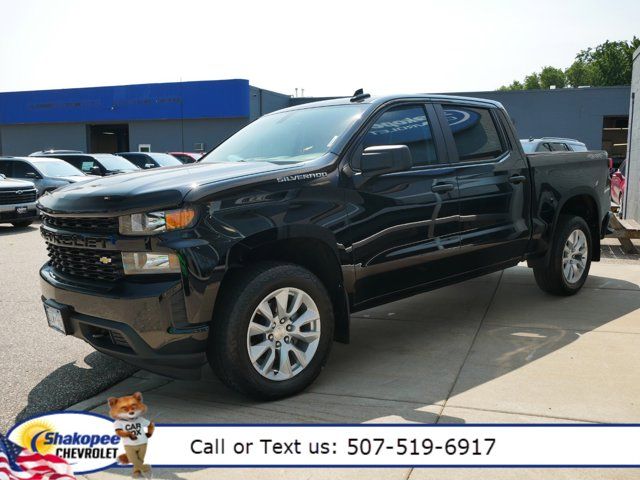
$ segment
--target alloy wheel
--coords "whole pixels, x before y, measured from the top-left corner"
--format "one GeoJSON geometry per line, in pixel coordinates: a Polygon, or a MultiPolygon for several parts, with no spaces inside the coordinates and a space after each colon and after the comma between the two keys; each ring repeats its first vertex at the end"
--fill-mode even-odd
{"type": "Polygon", "coordinates": [[[574,229],[569,235],[564,246],[562,256],[562,269],[565,280],[570,284],[575,284],[581,279],[585,271],[587,262],[588,250],[587,238],[584,232],[579,229],[574,229]]]}
{"type": "Polygon", "coordinates": [[[247,350],[254,369],[264,377],[276,381],[288,380],[303,371],[313,358],[317,350],[320,338],[321,322],[318,307],[308,294],[298,288],[288,287],[276,290],[265,297],[254,311],[247,330],[247,350]]]}

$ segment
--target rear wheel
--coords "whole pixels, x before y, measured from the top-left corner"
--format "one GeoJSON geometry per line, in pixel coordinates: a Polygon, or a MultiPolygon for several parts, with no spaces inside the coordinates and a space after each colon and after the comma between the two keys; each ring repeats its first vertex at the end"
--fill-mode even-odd
{"type": "Polygon", "coordinates": [[[208,359],[214,371],[225,384],[238,391],[262,399],[275,399],[295,394],[311,384],[319,374],[326,361],[332,341],[334,324],[332,304],[324,285],[314,274],[299,266],[285,263],[265,262],[236,275],[227,286],[220,307],[216,309],[209,340],[208,359]]]}
{"type": "Polygon", "coordinates": [[[34,222],[30,220],[28,221],[26,221],[12,222],[12,225],[17,228],[25,228],[32,224],[34,222]]]}
{"type": "Polygon", "coordinates": [[[590,230],[584,219],[576,216],[561,215],[556,228],[557,233],[552,243],[549,262],[546,266],[534,267],[534,276],[539,287],[549,293],[566,296],[575,294],[581,289],[588,275],[592,256],[591,247],[592,243],[590,230]]]}

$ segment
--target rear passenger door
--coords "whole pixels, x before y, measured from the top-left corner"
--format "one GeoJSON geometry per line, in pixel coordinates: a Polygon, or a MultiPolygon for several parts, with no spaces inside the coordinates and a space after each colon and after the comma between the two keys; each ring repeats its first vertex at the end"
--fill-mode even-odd
{"type": "Polygon", "coordinates": [[[475,104],[444,103],[437,108],[441,117],[452,163],[456,173],[459,193],[460,239],[460,267],[465,273],[502,263],[508,263],[523,256],[529,240],[530,224],[530,181],[527,160],[514,145],[517,140],[513,137],[505,115],[500,109],[475,104]]]}
{"type": "Polygon", "coordinates": [[[373,118],[351,152],[352,159],[367,147],[393,145],[407,145],[411,151],[413,163],[412,169],[364,178],[357,173],[351,177],[352,185],[347,194],[347,199],[354,214],[350,217],[351,246],[356,278],[355,303],[359,304],[399,291],[404,291],[447,277],[453,265],[446,260],[459,249],[457,190],[455,174],[448,164],[442,133],[437,123],[433,106],[420,103],[389,106],[373,118]]]}

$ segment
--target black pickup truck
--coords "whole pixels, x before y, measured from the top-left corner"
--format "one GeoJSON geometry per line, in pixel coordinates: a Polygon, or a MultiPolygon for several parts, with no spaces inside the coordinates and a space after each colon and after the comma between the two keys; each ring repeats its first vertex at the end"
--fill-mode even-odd
{"type": "Polygon", "coordinates": [[[51,259],[40,270],[43,299],[50,327],[85,340],[98,350],[144,368],[173,376],[196,376],[205,360],[228,386],[258,398],[276,398],[293,394],[312,383],[326,362],[332,341],[349,342],[349,313],[510,267],[527,260],[540,287],[551,294],[570,295],[580,290],[587,277],[591,262],[600,260],[600,241],[608,226],[609,184],[606,152],[524,153],[509,117],[499,103],[480,99],[430,95],[374,97],[359,93],[355,97],[296,106],[261,117],[207,154],[199,163],[120,175],[61,188],[39,200],[43,218],[41,230],[51,259]]]}

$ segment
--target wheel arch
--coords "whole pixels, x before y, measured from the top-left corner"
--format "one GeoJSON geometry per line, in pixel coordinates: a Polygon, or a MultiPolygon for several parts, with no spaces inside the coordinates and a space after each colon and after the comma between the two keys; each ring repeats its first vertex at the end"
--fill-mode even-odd
{"type": "Polygon", "coordinates": [[[334,340],[344,343],[349,343],[349,334],[350,314],[348,297],[345,289],[344,278],[337,248],[338,244],[332,232],[317,226],[304,225],[306,226],[290,226],[272,229],[252,235],[234,244],[228,251],[226,261],[226,272],[222,280],[214,309],[214,316],[220,300],[225,294],[225,289],[237,271],[247,265],[262,261],[281,261],[299,265],[309,270],[321,280],[328,292],[333,306],[335,323],[334,340]]]}

